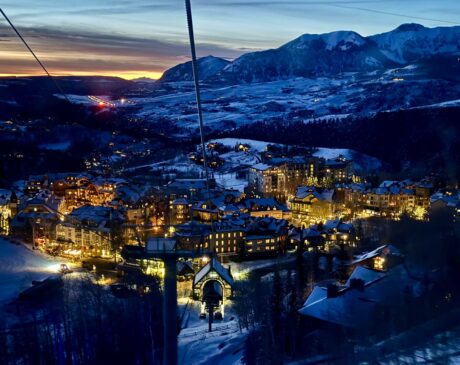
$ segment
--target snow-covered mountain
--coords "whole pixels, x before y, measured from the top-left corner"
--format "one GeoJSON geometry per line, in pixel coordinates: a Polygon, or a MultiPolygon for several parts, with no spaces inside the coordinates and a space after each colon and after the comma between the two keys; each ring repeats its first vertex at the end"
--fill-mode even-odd
{"type": "Polygon", "coordinates": [[[437,55],[460,55],[460,26],[428,28],[418,24],[404,24],[391,31],[369,37],[388,58],[401,64],[406,64],[437,55]]]}
{"type": "MultiPolygon", "coordinates": [[[[198,70],[199,76],[201,80],[207,79],[213,76],[223,69],[227,65],[231,62],[221,58],[211,56],[207,56],[202,58],[198,59],[198,70]]],[[[192,70],[191,61],[189,61],[184,63],[177,65],[165,71],[159,81],[164,82],[193,81],[193,74],[192,70]]]]}
{"type": "Polygon", "coordinates": [[[259,82],[286,79],[299,76],[304,77],[326,76],[343,72],[356,71],[366,71],[389,66],[394,63],[383,55],[373,42],[352,31],[341,31],[317,35],[305,34],[277,49],[245,54],[226,66],[216,77],[222,80],[232,82],[259,82]]]}
{"type": "MultiPolygon", "coordinates": [[[[330,77],[345,72],[364,72],[404,66],[436,56],[450,56],[460,54],[460,26],[429,28],[416,24],[403,24],[392,31],[368,37],[364,37],[353,31],[340,31],[323,34],[305,34],[275,49],[249,53],[243,55],[231,62],[209,56],[199,60],[200,72],[201,79],[221,84],[231,84],[272,81],[300,77],[330,77]]],[[[191,68],[189,62],[174,67],[164,73],[162,81],[188,81],[192,80],[191,68]]]]}

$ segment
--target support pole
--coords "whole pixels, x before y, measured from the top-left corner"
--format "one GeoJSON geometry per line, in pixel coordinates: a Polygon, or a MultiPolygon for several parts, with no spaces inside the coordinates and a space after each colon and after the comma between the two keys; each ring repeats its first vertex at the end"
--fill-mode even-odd
{"type": "Polygon", "coordinates": [[[164,300],[163,315],[164,337],[164,346],[163,363],[166,365],[176,365],[178,356],[177,355],[177,298],[176,275],[176,258],[165,258],[164,261],[165,268],[164,285],[164,300]]]}
{"type": "Polygon", "coordinates": [[[209,316],[208,320],[209,320],[208,324],[208,328],[209,332],[212,332],[212,327],[214,312],[214,306],[211,304],[209,307],[209,316]]]}

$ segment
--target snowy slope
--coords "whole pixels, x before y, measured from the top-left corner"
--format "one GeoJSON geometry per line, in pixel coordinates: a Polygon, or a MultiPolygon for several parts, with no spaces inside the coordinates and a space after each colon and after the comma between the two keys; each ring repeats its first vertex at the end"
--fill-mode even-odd
{"type": "Polygon", "coordinates": [[[245,54],[226,66],[221,72],[210,80],[232,83],[251,82],[259,82],[291,78],[298,76],[305,77],[334,75],[344,72],[354,72],[370,70],[389,66],[393,63],[379,51],[375,43],[352,31],[341,31],[324,34],[306,34],[276,49],[245,54]]]}
{"type": "Polygon", "coordinates": [[[392,60],[402,64],[406,64],[424,58],[440,54],[448,55],[455,54],[460,54],[460,26],[428,28],[418,24],[403,24],[392,31],[368,37],[374,41],[385,55],[392,60]]]}
{"type": "Polygon", "coordinates": [[[15,298],[23,290],[31,286],[32,280],[42,280],[57,272],[56,265],[56,261],[45,257],[21,245],[13,244],[3,238],[0,238],[0,303],[4,303],[15,298]]]}
{"type": "Polygon", "coordinates": [[[353,167],[358,171],[376,171],[382,167],[381,161],[374,157],[357,152],[353,150],[348,149],[324,148],[319,148],[313,153],[313,157],[314,156],[327,159],[334,159],[340,156],[353,160],[353,167]]]}
{"type": "MultiPolygon", "coordinates": [[[[200,80],[209,78],[213,76],[224,68],[224,67],[230,62],[224,59],[212,56],[209,56],[198,59],[197,61],[200,80]]],[[[193,81],[193,74],[192,70],[191,61],[177,65],[166,71],[164,73],[158,82],[168,82],[189,81],[193,81]]]]}

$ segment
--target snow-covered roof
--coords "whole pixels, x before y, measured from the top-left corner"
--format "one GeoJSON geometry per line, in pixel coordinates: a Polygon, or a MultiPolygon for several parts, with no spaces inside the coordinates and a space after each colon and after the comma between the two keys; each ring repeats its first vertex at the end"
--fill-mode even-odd
{"type": "Polygon", "coordinates": [[[399,265],[386,273],[381,273],[357,266],[344,287],[337,287],[338,291],[336,295],[332,295],[328,297],[326,288],[316,287],[306,301],[303,306],[299,311],[300,314],[313,317],[328,322],[338,324],[345,327],[359,327],[369,325],[378,305],[391,306],[397,306],[401,304],[405,301],[408,294],[417,297],[420,293],[421,287],[419,282],[411,277],[403,265],[399,265]],[[354,288],[351,285],[351,279],[360,279],[364,281],[362,289],[354,288]]]}
{"type": "Polygon", "coordinates": [[[264,163],[259,163],[252,166],[252,168],[256,170],[263,171],[267,170],[271,168],[272,168],[272,166],[264,163]]]}
{"type": "Polygon", "coordinates": [[[281,210],[285,211],[288,210],[286,206],[285,205],[280,203],[275,199],[271,197],[268,197],[264,198],[252,198],[244,199],[241,203],[244,207],[252,211],[254,207],[270,208],[272,209],[281,210]]]}
{"type": "Polygon", "coordinates": [[[212,258],[209,263],[208,263],[196,273],[193,282],[194,285],[198,284],[206,275],[212,271],[214,271],[224,280],[230,285],[233,285],[234,281],[229,269],[224,268],[220,262],[216,258],[212,258]]]}
{"type": "Polygon", "coordinates": [[[328,231],[332,230],[336,230],[338,232],[345,232],[345,233],[349,232],[353,229],[353,225],[350,223],[341,222],[343,221],[340,219],[336,219],[332,220],[327,220],[324,224],[323,229],[328,231]]]}
{"type": "Polygon", "coordinates": [[[361,279],[366,284],[368,284],[385,276],[386,274],[385,272],[373,270],[362,266],[357,266],[348,279],[345,285],[345,286],[349,287],[352,279],[361,279]]]}
{"type": "Polygon", "coordinates": [[[397,248],[392,245],[388,244],[389,245],[384,245],[379,247],[374,250],[358,256],[356,258],[352,263],[355,264],[362,262],[369,259],[374,258],[378,256],[386,256],[390,255],[395,256],[401,256],[401,254],[397,248]]]}
{"type": "Polygon", "coordinates": [[[188,200],[184,198],[175,198],[177,199],[173,200],[171,204],[174,205],[186,205],[188,204],[188,200]]]}
{"type": "Polygon", "coordinates": [[[331,202],[333,197],[334,191],[333,189],[327,190],[329,189],[320,190],[312,186],[298,186],[295,193],[295,198],[298,199],[303,199],[311,195],[312,195],[319,200],[322,200],[331,202]]]}

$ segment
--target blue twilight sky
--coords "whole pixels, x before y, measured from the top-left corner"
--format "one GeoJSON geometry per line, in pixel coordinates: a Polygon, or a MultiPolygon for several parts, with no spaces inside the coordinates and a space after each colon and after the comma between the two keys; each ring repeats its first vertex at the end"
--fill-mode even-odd
{"type": "MultiPolygon", "coordinates": [[[[145,76],[158,77],[167,68],[189,59],[184,2],[180,0],[4,0],[0,5],[53,74],[95,74],[114,75],[129,78],[145,76]]],[[[239,0],[192,0],[196,38],[200,57],[209,54],[232,59],[245,52],[276,47],[304,33],[320,33],[338,30],[353,30],[365,36],[391,30],[402,23],[415,22],[431,27],[460,24],[460,0],[239,0]]],[[[17,75],[40,74],[40,70],[6,24],[5,20],[0,18],[0,75],[13,74],[17,75]]]]}

